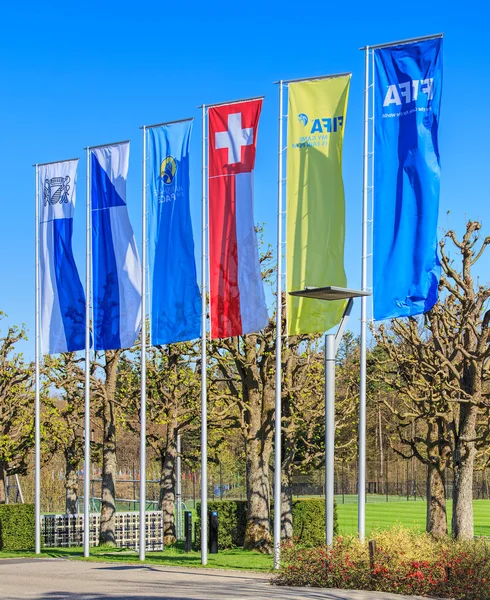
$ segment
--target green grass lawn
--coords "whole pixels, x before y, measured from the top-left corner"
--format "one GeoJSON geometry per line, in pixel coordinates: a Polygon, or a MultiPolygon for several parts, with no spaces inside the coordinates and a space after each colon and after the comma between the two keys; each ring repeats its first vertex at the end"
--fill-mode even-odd
{"type": "MultiPolygon", "coordinates": [[[[226,569],[256,571],[269,572],[272,568],[272,556],[252,551],[246,551],[240,548],[222,551],[217,554],[208,554],[208,567],[219,569],[226,569]]],[[[83,556],[83,548],[58,548],[56,549],[42,549],[41,558],[67,558],[92,561],[139,563],[139,556],[137,552],[125,549],[101,548],[91,548],[91,556],[87,560],[83,556]]],[[[147,552],[145,564],[165,566],[176,566],[197,568],[202,567],[200,553],[196,552],[184,553],[183,544],[179,542],[176,546],[168,547],[164,552],[147,552]]],[[[0,558],[35,557],[34,553],[18,552],[0,552],[0,558]]]]}
{"type": "MultiPolygon", "coordinates": [[[[396,523],[423,531],[425,530],[426,508],[426,502],[419,499],[414,501],[412,497],[409,501],[399,498],[395,500],[391,497],[389,502],[381,501],[383,497],[379,496],[376,502],[369,498],[366,504],[366,536],[373,529],[387,529],[396,523]]],[[[346,503],[342,505],[342,497],[336,497],[337,505],[339,529],[340,534],[350,534],[355,535],[357,531],[357,503],[348,502],[346,497],[346,503]]],[[[475,535],[484,536],[490,536],[490,500],[477,500],[473,501],[474,511],[475,535]]],[[[449,528],[451,523],[452,509],[452,501],[447,502],[449,528]]]]}

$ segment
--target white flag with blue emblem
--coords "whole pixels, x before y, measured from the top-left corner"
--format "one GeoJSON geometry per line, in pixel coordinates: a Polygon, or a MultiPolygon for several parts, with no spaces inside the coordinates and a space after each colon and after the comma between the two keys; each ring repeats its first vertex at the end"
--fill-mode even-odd
{"type": "Polygon", "coordinates": [[[54,354],[85,349],[85,296],[74,259],[72,248],[73,218],[76,195],[76,178],[78,159],[39,166],[40,199],[40,322],[41,350],[43,354],[54,354]]]}
{"type": "Polygon", "coordinates": [[[91,182],[93,285],[94,349],[101,350],[128,348],[133,346],[138,337],[141,325],[141,269],[137,247],[126,204],[126,185],[129,157],[129,142],[107,146],[91,148],[91,182]]]}

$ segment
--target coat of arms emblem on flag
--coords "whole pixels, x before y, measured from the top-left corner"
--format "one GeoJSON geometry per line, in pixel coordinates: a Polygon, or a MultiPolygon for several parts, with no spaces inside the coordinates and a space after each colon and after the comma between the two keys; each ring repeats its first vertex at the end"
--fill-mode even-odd
{"type": "Polygon", "coordinates": [[[44,183],[44,205],[50,204],[65,203],[69,202],[70,180],[70,176],[53,177],[50,179],[46,179],[44,183]]]}

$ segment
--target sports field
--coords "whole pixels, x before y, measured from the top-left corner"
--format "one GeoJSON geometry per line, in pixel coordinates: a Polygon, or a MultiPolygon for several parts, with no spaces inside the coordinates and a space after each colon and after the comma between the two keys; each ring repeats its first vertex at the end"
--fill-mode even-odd
{"type": "MultiPolygon", "coordinates": [[[[373,529],[387,529],[397,523],[423,531],[425,530],[426,508],[426,502],[420,499],[414,500],[390,495],[388,503],[384,496],[368,496],[366,507],[366,536],[373,529]]],[[[356,496],[344,496],[345,503],[342,503],[342,496],[336,496],[338,514],[339,534],[357,534],[357,512],[358,508],[356,496]]],[[[490,500],[473,500],[474,512],[475,536],[490,536],[490,500]]],[[[449,528],[451,523],[452,507],[452,500],[447,502],[449,528]]]]}

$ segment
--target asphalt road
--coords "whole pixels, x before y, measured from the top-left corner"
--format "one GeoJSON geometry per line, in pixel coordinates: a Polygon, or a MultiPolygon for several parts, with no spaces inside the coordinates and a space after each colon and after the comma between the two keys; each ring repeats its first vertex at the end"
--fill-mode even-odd
{"type": "Polygon", "coordinates": [[[192,569],[138,565],[129,565],[56,559],[2,559],[0,563],[0,599],[5,600],[132,600],[136,599],[157,600],[231,600],[250,599],[259,600],[280,599],[345,600],[408,600],[406,596],[357,591],[329,590],[314,588],[287,588],[270,585],[268,575],[233,571],[220,571],[212,569],[192,569]]]}

